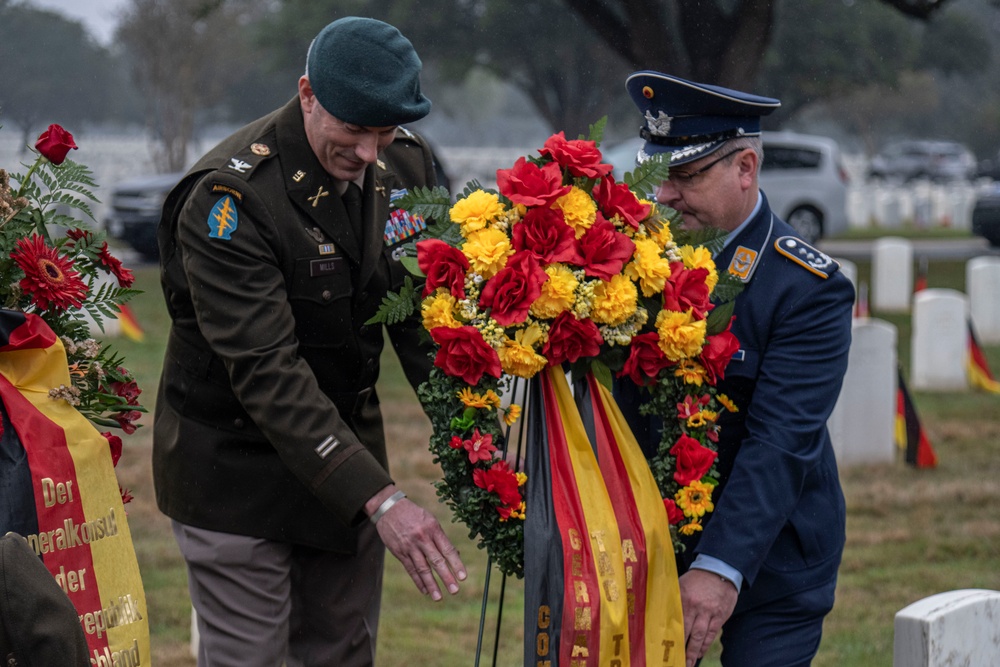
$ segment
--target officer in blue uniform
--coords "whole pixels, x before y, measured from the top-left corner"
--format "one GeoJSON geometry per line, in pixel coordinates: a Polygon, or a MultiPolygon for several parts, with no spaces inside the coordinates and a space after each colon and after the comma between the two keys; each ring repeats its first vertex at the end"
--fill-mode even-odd
{"type": "MultiPolygon", "coordinates": [[[[702,657],[721,629],[724,667],[790,667],[809,665],[820,644],[823,619],[833,606],[835,585],[845,539],[845,506],[826,422],[838,399],[850,347],[853,287],[835,262],[799,238],[791,227],[774,215],[757,183],[761,159],[760,118],[780,106],[778,100],[685,80],[659,72],[641,71],[627,78],[626,88],[643,115],[641,161],[656,153],[670,154],[670,175],[656,191],[656,201],[681,213],[686,228],[714,227],[728,232],[724,248],[715,258],[718,268],[739,277],[745,287],[736,300],[733,332],[741,343],[718,387],[739,409],[720,418],[719,465],[720,483],[713,495],[715,507],[702,532],[689,538],[679,564],[689,667],[702,657]]],[[[655,425],[634,411],[641,397],[623,383],[618,396],[640,443],[652,448],[659,439],[655,425]]]]}

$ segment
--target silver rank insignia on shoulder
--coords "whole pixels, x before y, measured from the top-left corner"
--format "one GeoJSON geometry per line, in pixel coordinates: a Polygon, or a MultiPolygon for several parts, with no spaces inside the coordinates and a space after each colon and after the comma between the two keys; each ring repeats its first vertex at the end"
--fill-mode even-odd
{"type": "Polygon", "coordinates": [[[244,174],[247,170],[253,166],[252,164],[235,157],[230,158],[229,168],[239,173],[244,174]]]}
{"type": "Polygon", "coordinates": [[[825,279],[839,268],[839,264],[829,256],[808,244],[802,240],[791,236],[780,237],[775,242],[775,249],[781,254],[812,273],[825,279]]]}

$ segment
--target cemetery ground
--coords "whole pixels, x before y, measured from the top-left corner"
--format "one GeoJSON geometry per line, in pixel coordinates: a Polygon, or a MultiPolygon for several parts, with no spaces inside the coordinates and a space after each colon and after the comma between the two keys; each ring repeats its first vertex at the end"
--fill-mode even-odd
{"type": "MultiPolygon", "coordinates": [[[[836,607],[828,618],[816,666],[884,667],[892,664],[894,613],[914,601],[947,590],[967,588],[1000,589],[1000,455],[1000,396],[981,393],[913,392],[919,415],[940,462],[936,469],[916,469],[903,463],[853,468],[841,471],[848,506],[847,545],[840,573],[836,607]]],[[[459,594],[436,604],[421,596],[396,560],[388,556],[377,662],[386,667],[448,667],[473,665],[486,567],[486,557],[467,537],[463,526],[451,523],[449,510],[437,501],[432,484],[438,473],[425,446],[431,430],[393,357],[386,355],[380,389],[394,477],[414,500],[434,512],[460,550],[471,575],[459,594]]],[[[143,404],[149,411],[135,435],[125,437],[125,451],[118,470],[121,483],[132,490],[136,498],[128,507],[128,517],[144,582],[155,667],[194,667],[189,650],[190,609],[184,566],[173,539],[168,520],[156,510],[150,467],[152,413],[168,324],[154,266],[136,269],[137,286],[145,292],[130,304],[146,334],[142,343],[120,339],[116,343],[141,383],[143,404]]],[[[521,584],[514,579],[506,583],[498,665],[520,665],[523,634],[521,584]]],[[[964,262],[931,262],[927,286],[964,290],[964,262]]],[[[493,571],[482,664],[491,664],[500,576],[493,571]]],[[[899,329],[899,359],[909,372],[909,316],[884,316],[899,329]]],[[[1000,345],[985,348],[993,372],[1000,370],[1000,345]]],[[[858,262],[859,280],[870,281],[868,264],[858,262]]],[[[718,667],[718,643],[703,666],[718,667]]]]}

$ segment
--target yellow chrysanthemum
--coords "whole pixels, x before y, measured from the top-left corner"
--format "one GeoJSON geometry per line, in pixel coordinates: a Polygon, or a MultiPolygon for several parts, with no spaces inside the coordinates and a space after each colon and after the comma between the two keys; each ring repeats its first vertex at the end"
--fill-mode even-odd
{"type": "Polygon", "coordinates": [[[456,300],[451,294],[443,290],[438,290],[436,294],[426,297],[421,304],[421,312],[424,328],[429,331],[438,327],[457,328],[463,326],[454,316],[456,300]]]}
{"type": "Polygon", "coordinates": [[[663,292],[666,280],[671,274],[670,264],[669,260],[661,256],[662,247],[654,240],[646,237],[634,239],[635,249],[633,256],[633,261],[626,266],[625,273],[628,277],[638,282],[643,294],[648,297],[663,292]]]}
{"type": "Polygon", "coordinates": [[[679,531],[682,535],[689,536],[695,533],[703,530],[703,526],[700,522],[696,521],[692,521],[692,522],[685,524],[680,527],[679,531]]]}
{"type": "Polygon", "coordinates": [[[735,403],[725,394],[718,394],[716,398],[723,407],[728,411],[732,413],[735,413],[739,411],[735,403]]]}
{"type": "Polygon", "coordinates": [[[471,270],[488,279],[492,277],[504,267],[508,258],[514,251],[507,235],[502,231],[491,228],[484,228],[469,235],[461,250],[469,260],[471,270]]]}
{"type": "Polygon", "coordinates": [[[487,398],[477,393],[473,392],[471,388],[467,387],[457,392],[459,400],[467,407],[474,408],[485,408],[489,406],[487,398]]]}
{"type": "Polygon", "coordinates": [[[706,372],[702,365],[690,359],[687,359],[680,362],[674,372],[674,376],[683,378],[684,383],[701,386],[705,378],[706,372]]]}
{"type": "Polygon", "coordinates": [[[685,515],[692,518],[704,516],[706,512],[714,511],[714,504],[711,498],[714,486],[699,481],[695,481],[675,493],[675,501],[678,507],[682,509],[685,515]]]}
{"type": "Polygon", "coordinates": [[[552,319],[572,307],[574,300],[574,293],[579,283],[569,268],[561,264],[552,264],[543,269],[550,278],[541,285],[541,294],[530,307],[530,313],[537,318],[552,319]]]}
{"type": "Polygon", "coordinates": [[[521,415],[521,407],[516,404],[511,404],[504,413],[503,420],[507,426],[513,425],[521,415]]]}
{"type": "Polygon", "coordinates": [[[532,324],[527,327],[516,332],[514,339],[506,338],[499,349],[498,353],[503,371],[507,374],[525,378],[532,377],[545,367],[548,359],[534,351],[535,346],[540,344],[542,339],[542,332],[538,324],[532,324]]]}
{"type": "Polygon", "coordinates": [[[708,270],[708,275],[706,279],[706,283],[711,293],[718,281],[718,275],[714,260],[709,250],[704,247],[683,246],[680,250],[684,265],[689,269],[700,268],[704,268],[708,270]]]}
{"type": "Polygon", "coordinates": [[[500,201],[498,195],[480,190],[476,190],[466,197],[457,201],[448,213],[453,223],[461,225],[463,235],[467,237],[471,234],[482,229],[492,222],[500,218],[505,212],[504,206],[500,201]]]}
{"type": "Polygon", "coordinates": [[[695,320],[692,314],[692,308],[684,312],[663,310],[658,314],[655,325],[659,336],[658,345],[668,359],[675,362],[696,357],[700,354],[705,341],[707,322],[703,320],[695,320]]]}
{"type": "Polygon", "coordinates": [[[627,277],[623,275],[613,275],[610,281],[602,281],[595,287],[593,305],[591,311],[591,317],[596,323],[616,326],[623,323],[636,312],[638,291],[634,283],[627,277]]]}
{"type": "Polygon", "coordinates": [[[563,211],[565,220],[575,231],[576,238],[580,238],[592,226],[596,219],[597,206],[592,197],[580,188],[573,186],[569,192],[556,200],[554,205],[563,211]]]}
{"type": "Polygon", "coordinates": [[[517,481],[519,487],[524,486],[527,481],[527,475],[523,472],[515,472],[515,477],[517,481]]]}

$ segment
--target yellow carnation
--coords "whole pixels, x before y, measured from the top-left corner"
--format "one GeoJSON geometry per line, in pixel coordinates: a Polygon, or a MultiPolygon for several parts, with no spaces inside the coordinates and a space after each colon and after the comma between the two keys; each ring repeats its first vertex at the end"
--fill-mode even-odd
{"type": "Polygon", "coordinates": [[[569,192],[556,200],[554,206],[562,210],[565,220],[575,231],[576,238],[580,238],[592,226],[596,219],[597,206],[592,197],[580,188],[573,186],[569,192]]]}
{"type": "Polygon", "coordinates": [[[700,354],[705,341],[707,325],[706,321],[694,319],[691,308],[684,312],[663,310],[658,314],[655,325],[659,336],[658,345],[668,359],[675,362],[696,357],[700,354]]]}
{"type": "Polygon", "coordinates": [[[716,267],[710,251],[704,247],[682,246],[681,253],[685,267],[690,269],[703,268],[708,269],[708,275],[706,279],[706,283],[710,292],[714,289],[718,280],[718,276],[716,267]]]}
{"type": "Polygon", "coordinates": [[[652,238],[634,238],[635,246],[633,260],[625,267],[625,274],[638,282],[645,296],[652,296],[663,291],[667,278],[671,276],[670,261],[661,256],[662,247],[652,238]]]}
{"type": "Polygon", "coordinates": [[[469,260],[471,270],[488,279],[492,277],[504,267],[508,258],[513,252],[510,240],[504,232],[491,228],[484,228],[469,235],[461,250],[469,260]]]}
{"type": "Polygon", "coordinates": [[[594,299],[591,316],[596,323],[614,326],[620,325],[635,313],[637,304],[638,291],[635,285],[628,277],[621,275],[614,275],[609,282],[601,281],[594,290],[594,299]]]}
{"type": "Polygon", "coordinates": [[[519,377],[528,378],[532,377],[545,367],[547,359],[543,356],[535,352],[535,347],[541,343],[542,337],[542,332],[538,324],[532,324],[524,329],[517,331],[514,339],[506,338],[503,342],[498,352],[502,368],[505,373],[519,377]]]}
{"type": "Polygon", "coordinates": [[[424,328],[429,331],[439,327],[457,328],[463,326],[453,315],[456,302],[455,298],[447,291],[438,290],[436,294],[426,297],[421,304],[421,312],[424,328]]]}
{"type": "Polygon", "coordinates": [[[530,307],[530,313],[537,318],[550,319],[571,308],[574,302],[574,293],[579,283],[569,268],[561,264],[551,264],[544,269],[549,279],[542,284],[540,295],[530,307]]]}
{"type": "Polygon", "coordinates": [[[482,229],[492,222],[500,218],[504,214],[505,209],[497,194],[476,190],[466,197],[457,201],[449,212],[452,222],[461,225],[463,235],[467,237],[474,232],[482,229]]]}

